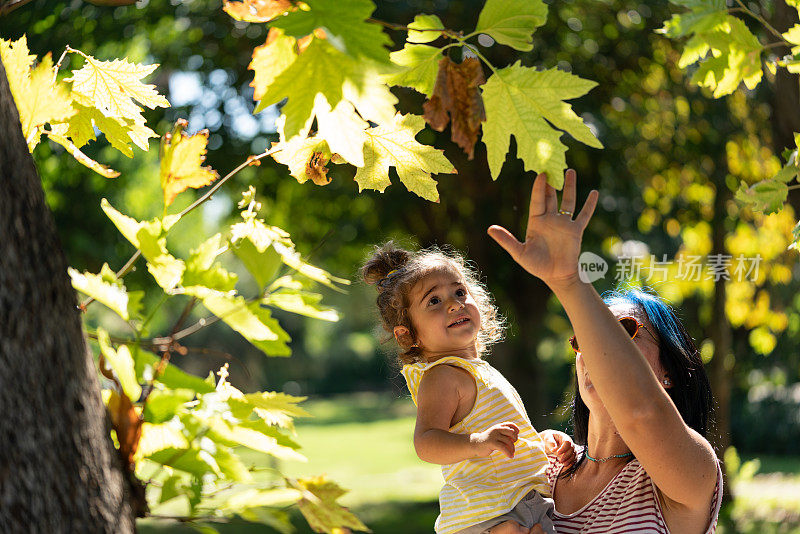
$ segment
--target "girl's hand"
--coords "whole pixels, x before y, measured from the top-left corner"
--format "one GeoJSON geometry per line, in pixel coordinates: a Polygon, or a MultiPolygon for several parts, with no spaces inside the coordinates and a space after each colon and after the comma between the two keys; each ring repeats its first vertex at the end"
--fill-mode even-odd
{"type": "Polygon", "coordinates": [[[578,280],[578,262],[582,235],[595,209],[599,195],[595,189],[590,193],[580,212],[573,221],[576,199],[576,172],[570,168],[565,174],[565,180],[560,212],[557,208],[558,204],[556,190],[546,182],[546,174],[539,174],[535,180],[531,194],[528,223],[524,243],[520,242],[507,229],[493,224],[487,232],[527,271],[541,279],[551,287],[570,284],[578,280]]]}
{"type": "Polygon", "coordinates": [[[483,432],[470,434],[470,441],[476,456],[481,457],[489,456],[493,451],[498,450],[504,454],[509,458],[513,458],[515,450],[515,443],[518,437],[519,429],[513,422],[504,422],[493,426],[483,432]]]}
{"type": "Polygon", "coordinates": [[[562,432],[551,430],[546,430],[541,432],[545,447],[545,452],[548,457],[554,457],[560,463],[567,467],[571,466],[577,459],[576,451],[574,443],[568,435],[562,432]]]}

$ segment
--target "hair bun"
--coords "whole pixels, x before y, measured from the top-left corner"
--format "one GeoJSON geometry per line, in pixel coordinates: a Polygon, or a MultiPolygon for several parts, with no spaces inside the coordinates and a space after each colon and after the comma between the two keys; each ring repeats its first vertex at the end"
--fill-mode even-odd
{"type": "Polygon", "coordinates": [[[366,283],[376,285],[391,272],[399,269],[406,265],[412,256],[410,252],[395,245],[394,241],[389,241],[379,247],[378,246],[362,268],[362,277],[366,283]]]}

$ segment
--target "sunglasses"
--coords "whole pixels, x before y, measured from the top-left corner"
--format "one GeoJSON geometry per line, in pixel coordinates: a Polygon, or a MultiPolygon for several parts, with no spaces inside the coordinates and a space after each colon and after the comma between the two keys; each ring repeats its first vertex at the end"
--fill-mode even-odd
{"type": "MultiPolygon", "coordinates": [[[[640,328],[649,331],[646,326],[633,317],[626,316],[618,319],[620,323],[628,334],[630,335],[631,339],[635,338],[638,333],[640,328]]],[[[573,335],[568,341],[575,352],[580,352],[579,346],[575,335],[573,335]]],[[[652,337],[656,340],[655,336],[652,337]]]]}

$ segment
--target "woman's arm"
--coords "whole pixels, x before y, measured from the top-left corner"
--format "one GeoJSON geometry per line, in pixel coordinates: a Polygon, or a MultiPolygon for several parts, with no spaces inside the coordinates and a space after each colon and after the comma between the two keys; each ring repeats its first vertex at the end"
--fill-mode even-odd
{"type": "MultiPolygon", "coordinates": [[[[594,387],[623,439],[661,491],[670,500],[693,509],[707,508],[716,483],[715,456],[709,442],[686,425],[665,390],[661,388],[652,370],[634,343],[591,285],[580,280],[578,269],[581,237],[597,203],[598,193],[592,190],[581,211],[575,219],[558,211],[556,191],[546,183],[545,175],[539,175],[534,183],[525,242],[521,244],[509,231],[497,226],[490,227],[489,233],[523,268],[543,280],[552,290],[563,306],[581,343],[583,360],[594,387]]],[[[561,210],[571,212],[575,209],[575,173],[571,170],[566,173],[561,210]]]]}
{"type": "Polygon", "coordinates": [[[483,432],[470,434],[457,434],[448,431],[461,400],[466,397],[474,399],[476,386],[473,378],[465,370],[448,365],[437,365],[423,374],[417,394],[417,417],[414,434],[414,444],[418,457],[424,461],[439,464],[451,464],[470,458],[489,456],[493,450],[499,450],[509,457],[513,457],[517,437],[519,431],[515,424],[509,422],[495,425],[483,432]]]}

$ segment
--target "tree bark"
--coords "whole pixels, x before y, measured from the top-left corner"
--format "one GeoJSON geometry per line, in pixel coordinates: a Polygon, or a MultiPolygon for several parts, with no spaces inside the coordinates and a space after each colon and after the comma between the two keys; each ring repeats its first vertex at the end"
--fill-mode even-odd
{"type": "MultiPolygon", "coordinates": [[[[715,420],[712,425],[712,442],[721,460],[724,452],[731,444],[730,427],[730,403],[732,384],[732,366],[730,360],[732,353],[732,338],[731,327],[727,317],[725,308],[726,296],[726,280],[721,278],[714,283],[711,320],[709,327],[710,337],[714,345],[714,352],[710,365],[710,382],[716,406],[715,420]]],[[[725,182],[725,166],[714,174],[715,193],[714,212],[712,223],[712,254],[727,254],[725,243],[726,230],[725,225],[726,214],[725,205],[732,195],[725,182]]],[[[724,488],[724,498],[730,500],[732,496],[726,469],[723,464],[724,488]]]]}
{"type": "Polygon", "coordinates": [[[22,134],[19,118],[2,65],[0,61],[0,244],[0,420],[0,533],[55,533],[134,532],[135,525],[121,463],[111,442],[106,412],[101,400],[98,377],[84,337],[75,296],[66,273],[67,264],[42,189],[40,180],[22,134]]]}

